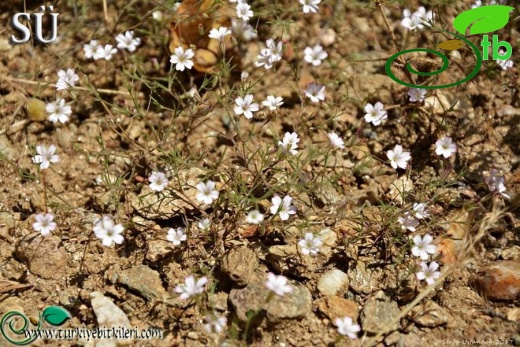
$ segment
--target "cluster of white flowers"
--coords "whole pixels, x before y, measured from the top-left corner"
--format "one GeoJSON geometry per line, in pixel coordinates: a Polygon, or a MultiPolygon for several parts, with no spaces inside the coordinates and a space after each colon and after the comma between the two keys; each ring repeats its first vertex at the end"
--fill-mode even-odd
{"type": "Polygon", "coordinates": [[[406,9],[403,12],[403,20],[401,21],[401,25],[409,30],[422,29],[426,26],[430,26],[430,23],[433,22],[434,16],[433,11],[426,11],[425,7],[420,6],[418,10],[413,13],[410,12],[410,10],[406,9]]]}
{"type": "MultiPolygon", "coordinates": [[[[507,0],[499,0],[498,2],[495,0],[490,0],[486,2],[486,5],[490,5],[505,4],[507,3],[507,0]]],[[[484,5],[482,0],[476,0],[474,5],[471,6],[472,9],[480,7],[484,5]]]]}
{"type": "MultiPolygon", "coordinates": [[[[72,113],[72,109],[70,105],[67,105],[65,99],[59,97],[55,102],[47,103],[45,109],[48,114],[48,120],[54,123],[59,122],[64,123],[68,122],[72,113]]],[[[59,70],[57,74],[58,74],[58,80],[55,84],[57,91],[66,90],[71,87],[74,87],[77,81],[79,81],[79,76],[76,74],[74,69],[69,68],[66,70],[59,70]]]]}
{"type": "MultiPolygon", "coordinates": [[[[112,56],[117,53],[117,49],[110,44],[103,45],[99,44],[97,40],[91,40],[89,43],[84,45],[83,49],[85,57],[89,59],[91,58],[95,60],[101,59],[111,60],[112,56]]],[[[129,52],[134,52],[141,43],[141,39],[134,37],[134,31],[127,31],[118,35],[115,38],[117,42],[117,48],[123,50],[125,49],[129,52]]]]}
{"type": "Polygon", "coordinates": [[[414,203],[413,208],[412,206],[412,211],[406,211],[402,216],[398,218],[398,222],[400,223],[403,230],[409,230],[415,233],[416,228],[419,224],[419,220],[423,219],[429,216],[429,212],[428,212],[426,204],[422,203],[414,203]]]}
{"type": "MultiPolygon", "coordinates": [[[[239,115],[244,115],[248,119],[253,119],[253,113],[259,111],[259,104],[253,101],[253,95],[248,94],[243,97],[237,97],[235,100],[234,114],[239,115]]],[[[265,107],[270,111],[276,111],[283,103],[283,97],[276,97],[272,95],[268,95],[266,99],[261,103],[265,107]]]]}
{"type": "Polygon", "coordinates": [[[282,50],[283,46],[282,41],[276,42],[272,39],[268,39],[266,42],[266,48],[262,49],[257,57],[257,61],[255,63],[256,66],[259,67],[263,66],[266,70],[272,68],[274,63],[280,61],[282,58],[282,50]]]}

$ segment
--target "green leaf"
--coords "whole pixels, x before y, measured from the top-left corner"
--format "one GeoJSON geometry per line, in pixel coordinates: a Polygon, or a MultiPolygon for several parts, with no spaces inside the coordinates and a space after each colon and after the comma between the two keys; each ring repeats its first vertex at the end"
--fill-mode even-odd
{"type": "Polygon", "coordinates": [[[65,309],[61,307],[57,306],[50,306],[45,308],[42,314],[43,319],[52,325],[57,326],[61,325],[67,320],[71,318],[72,318],[69,312],[65,309]]]}
{"type": "Polygon", "coordinates": [[[463,35],[473,22],[474,23],[470,29],[470,34],[480,34],[489,33],[503,28],[509,21],[509,12],[514,9],[513,7],[500,5],[492,5],[488,6],[483,6],[466,11],[463,12],[454,19],[453,25],[456,30],[463,35]]]}

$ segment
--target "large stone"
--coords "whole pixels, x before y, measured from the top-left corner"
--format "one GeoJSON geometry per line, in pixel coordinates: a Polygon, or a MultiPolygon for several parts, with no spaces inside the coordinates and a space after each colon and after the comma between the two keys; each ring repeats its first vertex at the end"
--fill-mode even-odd
{"type": "MultiPolygon", "coordinates": [[[[118,307],[111,299],[96,291],[90,294],[91,301],[91,305],[94,311],[99,328],[113,328],[118,329],[120,328],[131,329],[131,324],[125,312],[118,307]]],[[[117,346],[121,343],[128,343],[132,341],[129,339],[103,339],[96,342],[96,347],[100,346],[105,347],[113,347],[117,346]]]]}
{"type": "Polygon", "coordinates": [[[312,297],[310,291],[303,285],[296,283],[290,283],[293,287],[293,291],[282,296],[278,296],[266,288],[265,282],[267,281],[265,276],[255,275],[247,287],[240,289],[234,289],[230,291],[229,299],[235,310],[239,319],[244,322],[248,320],[247,312],[252,310],[257,312],[263,310],[267,311],[267,320],[274,322],[282,319],[301,318],[308,314],[311,310],[312,302],[312,297]]]}
{"type": "Polygon", "coordinates": [[[481,268],[477,273],[472,275],[469,280],[470,286],[478,292],[483,297],[490,300],[515,300],[520,298],[520,260],[509,260],[507,261],[496,261],[481,268]]]}
{"type": "Polygon", "coordinates": [[[436,303],[432,301],[427,301],[418,305],[413,308],[410,314],[414,322],[424,327],[435,327],[447,323],[448,317],[443,308],[436,303]]]}
{"type": "Polygon", "coordinates": [[[26,264],[30,272],[45,279],[59,279],[65,276],[68,268],[69,255],[62,246],[60,248],[61,240],[58,236],[49,235],[45,237],[40,236],[22,239],[16,248],[16,254],[19,259],[26,264]]]}
{"type": "Polygon", "coordinates": [[[321,276],[318,282],[317,287],[320,293],[325,296],[331,296],[341,294],[348,289],[349,281],[348,275],[342,271],[336,269],[332,269],[321,276]]]}
{"type": "Polygon", "coordinates": [[[355,321],[357,320],[358,316],[358,308],[357,304],[353,301],[337,296],[330,296],[325,298],[321,299],[317,302],[318,309],[322,312],[333,321],[337,318],[350,317],[355,321]]]}
{"type": "Polygon", "coordinates": [[[384,275],[382,270],[379,268],[371,268],[364,262],[358,261],[355,267],[351,268],[348,272],[348,276],[350,281],[350,286],[352,290],[358,293],[369,294],[379,289],[382,284],[383,279],[384,275]]]}
{"type": "Polygon", "coordinates": [[[258,260],[256,254],[250,249],[245,247],[230,250],[224,257],[222,263],[222,271],[228,275],[233,282],[240,286],[244,286],[248,284],[255,270],[258,266],[258,260]]]}
{"type": "Polygon", "coordinates": [[[144,265],[139,265],[125,270],[120,273],[117,280],[120,283],[137,292],[148,300],[164,300],[168,295],[162,284],[159,273],[144,265]]]}
{"type": "Polygon", "coordinates": [[[379,295],[381,292],[370,297],[365,304],[362,311],[361,316],[362,330],[373,333],[377,333],[393,323],[392,330],[397,330],[399,321],[396,320],[400,313],[397,303],[394,301],[390,301],[390,299],[383,295],[379,295]]]}

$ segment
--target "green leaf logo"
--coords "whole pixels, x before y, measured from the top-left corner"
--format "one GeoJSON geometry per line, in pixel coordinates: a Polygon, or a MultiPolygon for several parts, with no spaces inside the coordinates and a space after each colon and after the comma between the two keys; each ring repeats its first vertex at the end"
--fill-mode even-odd
{"type": "Polygon", "coordinates": [[[513,7],[500,5],[491,5],[489,6],[483,6],[466,11],[458,15],[454,20],[453,25],[456,30],[463,35],[465,35],[466,29],[473,23],[474,23],[471,27],[469,33],[472,34],[480,34],[492,32],[502,28],[509,22],[509,12],[514,9],[513,7]]]}
{"type": "Polygon", "coordinates": [[[72,318],[69,312],[65,309],[61,307],[57,306],[50,306],[45,308],[42,315],[43,319],[52,325],[57,326],[61,325],[67,320],[71,318],[72,318]]]}

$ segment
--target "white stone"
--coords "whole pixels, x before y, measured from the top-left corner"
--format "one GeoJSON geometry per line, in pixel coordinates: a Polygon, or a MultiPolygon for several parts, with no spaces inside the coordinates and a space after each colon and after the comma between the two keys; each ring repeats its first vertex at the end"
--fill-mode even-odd
{"type": "Polygon", "coordinates": [[[324,274],[319,280],[317,285],[318,289],[322,295],[326,296],[341,295],[347,290],[349,283],[349,279],[347,274],[337,269],[333,269],[324,274]]]}

